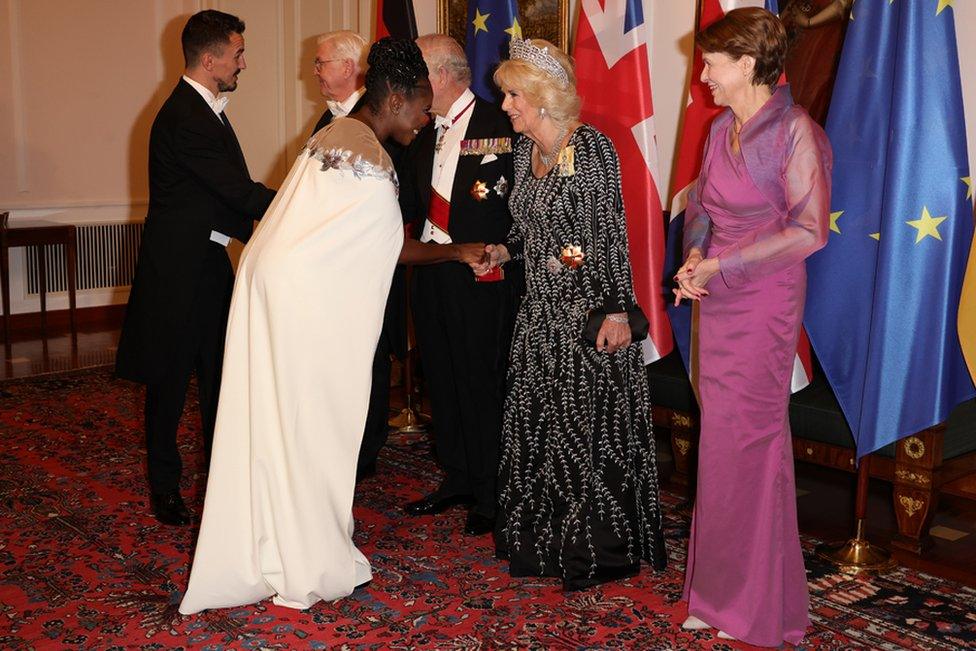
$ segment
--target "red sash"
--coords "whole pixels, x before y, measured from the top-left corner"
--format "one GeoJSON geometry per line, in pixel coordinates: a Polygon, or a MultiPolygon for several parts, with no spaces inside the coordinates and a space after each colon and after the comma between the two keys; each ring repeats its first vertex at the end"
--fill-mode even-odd
{"type": "Polygon", "coordinates": [[[428,218],[431,222],[445,233],[449,233],[450,203],[443,197],[432,187],[431,190],[431,198],[428,213],[428,218]]]}
{"type": "MultiPolygon", "coordinates": [[[[431,188],[431,198],[428,213],[428,218],[430,222],[445,233],[449,233],[450,203],[433,188],[431,188]]],[[[496,282],[504,279],[504,274],[501,267],[497,267],[484,275],[475,277],[476,282],[496,282]]]]}

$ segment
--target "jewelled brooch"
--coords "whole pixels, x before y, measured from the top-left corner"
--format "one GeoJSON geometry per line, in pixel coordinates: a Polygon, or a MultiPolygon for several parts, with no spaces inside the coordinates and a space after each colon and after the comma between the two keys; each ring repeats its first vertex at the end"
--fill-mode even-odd
{"type": "Polygon", "coordinates": [[[570,269],[576,269],[583,265],[585,255],[580,246],[576,245],[568,244],[563,247],[560,256],[560,260],[563,265],[570,269]]]}
{"type": "Polygon", "coordinates": [[[558,173],[559,177],[566,177],[575,175],[574,157],[574,146],[568,145],[562,149],[557,163],[558,173]]]}

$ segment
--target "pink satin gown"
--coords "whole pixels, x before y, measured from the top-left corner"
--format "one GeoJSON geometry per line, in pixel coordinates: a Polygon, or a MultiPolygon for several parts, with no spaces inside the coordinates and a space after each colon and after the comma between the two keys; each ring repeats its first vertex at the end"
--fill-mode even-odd
{"type": "MultiPolygon", "coordinates": [[[[806,277],[803,253],[795,263],[730,287],[720,272],[707,283],[708,296],[700,302],[699,383],[701,406],[701,427],[697,495],[689,548],[684,598],[689,602],[689,613],[742,641],[764,646],[779,646],[783,640],[799,643],[809,622],[807,584],[797,525],[792,449],[787,412],[793,359],[804,307],[806,277]]],[[[715,257],[782,228],[782,213],[768,202],[752,180],[741,155],[731,151],[729,128],[712,133],[710,166],[699,181],[701,207],[711,223],[706,257],[715,257]]]]}

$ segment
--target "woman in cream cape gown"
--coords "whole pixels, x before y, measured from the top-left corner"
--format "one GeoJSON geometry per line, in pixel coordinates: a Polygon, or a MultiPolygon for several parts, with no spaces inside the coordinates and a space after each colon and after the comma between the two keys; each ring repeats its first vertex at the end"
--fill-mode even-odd
{"type": "Polygon", "coordinates": [[[352,118],[341,118],[314,135],[300,155],[241,258],[229,316],[221,392],[204,511],[188,589],[179,609],[182,614],[253,603],[273,595],[277,605],[299,608],[345,596],[372,578],[369,563],[352,541],[354,523],[352,511],[356,463],[366,415],[370,384],[371,363],[381,329],[384,307],[403,237],[393,164],[368,125],[352,118]]]}

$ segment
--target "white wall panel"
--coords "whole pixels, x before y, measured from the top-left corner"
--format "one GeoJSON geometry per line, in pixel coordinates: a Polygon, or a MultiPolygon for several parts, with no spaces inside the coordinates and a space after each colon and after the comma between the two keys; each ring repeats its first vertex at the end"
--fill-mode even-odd
{"type": "MultiPolygon", "coordinates": [[[[244,149],[252,176],[275,187],[281,182],[325,106],[311,72],[317,34],[336,29],[352,29],[372,38],[376,9],[370,0],[0,0],[0,210],[11,210],[13,220],[37,216],[74,223],[141,220],[145,215],[148,135],[153,117],[181,75],[183,63],[178,37],[189,14],[207,7],[236,13],[246,21],[247,66],[227,110],[244,149]]],[[[644,0],[648,18],[652,20],[651,67],[662,183],[668,189],[685,94],[692,48],[695,0],[644,0]]],[[[976,170],[976,65],[976,41],[967,35],[976,27],[976,1],[957,1],[953,7],[958,31],[971,159],[976,170]]],[[[419,33],[436,31],[437,0],[414,0],[419,33]]],[[[13,307],[16,312],[36,309],[36,304],[23,295],[16,254],[13,261],[13,307]]],[[[108,297],[79,297],[80,304],[125,300],[124,294],[108,297]]],[[[575,30],[579,0],[570,0],[571,30],[575,30]]],[[[52,307],[57,308],[62,298],[53,296],[52,307]]]]}

